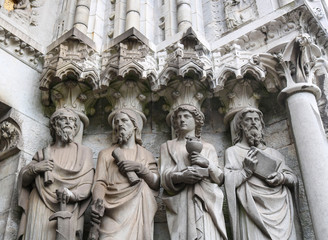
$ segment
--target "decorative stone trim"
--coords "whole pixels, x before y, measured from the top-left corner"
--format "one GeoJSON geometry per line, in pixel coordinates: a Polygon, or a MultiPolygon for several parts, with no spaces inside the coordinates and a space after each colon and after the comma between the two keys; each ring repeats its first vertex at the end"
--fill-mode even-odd
{"type": "Polygon", "coordinates": [[[17,31],[9,31],[4,25],[2,25],[6,23],[0,20],[0,48],[16,58],[37,71],[40,72],[42,71],[43,53],[28,43],[20,37],[16,35],[17,31]]]}

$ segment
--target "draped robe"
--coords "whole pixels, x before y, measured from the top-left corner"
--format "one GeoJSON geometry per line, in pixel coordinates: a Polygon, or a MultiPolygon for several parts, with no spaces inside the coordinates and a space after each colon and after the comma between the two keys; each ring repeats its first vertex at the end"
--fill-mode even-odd
{"type": "MultiPolygon", "coordinates": [[[[99,154],[95,177],[95,184],[103,186],[105,193],[104,199],[105,213],[101,220],[100,231],[100,239],[103,240],[153,240],[153,235],[154,218],[157,208],[157,203],[154,196],[155,193],[142,178],[135,186],[130,186],[127,177],[121,174],[111,153],[119,146],[116,145],[101,151],[99,154]]],[[[131,152],[131,150],[121,149],[127,160],[132,160],[141,163],[153,173],[158,174],[157,165],[151,153],[139,145],[136,145],[136,149],[131,152]]]]}
{"type": "MultiPolygon", "coordinates": [[[[180,172],[187,168],[190,164],[185,146],[179,146],[177,140],[175,139],[161,145],[160,166],[161,183],[164,189],[163,200],[166,206],[167,221],[170,234],[172,240],[191,240],[200,239],[204,240],[221,239],[227,239],[224,218],[222,208],[224,196],[218,184],[223,184],[215,181],[215,176],[206,177],[198,183],[190,185],[184,184],[174,184],[172,181],[172,175],[177,172],[180,172]]],[[[218,160],[214,146],[203,141],[203,146],[202,155],[209,160],[210,164],[209,168],[213,168],[213,174],[218,176],[223,173],[219,169],[218,164],[218,160]]]]}
{"type": "Polygon", "coordinates": [[[23,178],[25,174],[29,174],[30,166],[44,160],[43,150],[38,151],[33,158],[32,162],[23,168],[20,173],[18,182],[19,194],[19,205],[23,210],[19,231],[18,239],[35,240],[56,240],[56,221],[49,221],[49,217],[56,212],[60,210],[57,200],[56,190],[63,187],[68,188],[77,197],[77,202],[71,203],[67,203],[67,211],[71,212],[72,216],[70,220],[70,224],[71,230],[76,237],[75,239],[82,239],[83,227],[83,215],[88,205],[94,174],[94,170],[92,158],[92,151],[88,147],[75,143],[70,143],[63,148],[47,147],[50,153],[50,157],[54,162],[54,167],[51,173],[55,179],[51,185],[44,185],[44,174],[37,175],[33,183],[26,187],[23,183],[23,178]]]}
{"type": "MultiPolygon", "coordinates": [[[[283,184],[275,187],[271,187],[264,181],[253,175],[247,181],[243,166],[243,161],[250,149],[245,147],[239,143],[227,149],[225,153],[225,186],[233,236],[233,240],[265,240],[269,239],[276,240],[291,240],[302,239],[299,230],[297,214],[295,210],[293,196],[289,188],[283,184]]],[[[270,148],[265,148],[264,152],[276,159],[280,159],[281,163],[277,172],[281,172],[292,181],[292,185],[291,190],[296,196],[297,192],[297,178],[285,164],[284,157],[277,150],[270,148]]]]}

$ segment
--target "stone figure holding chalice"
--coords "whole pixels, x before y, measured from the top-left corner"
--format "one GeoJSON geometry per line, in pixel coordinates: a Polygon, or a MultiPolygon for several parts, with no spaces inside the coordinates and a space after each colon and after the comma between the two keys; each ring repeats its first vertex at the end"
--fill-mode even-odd
{"type": "Polygon", "coordinates": [[[167,219],[171,240],[208,239],[227,239],[226,235],[225,224],[222,210],[223,198],[223,194],[219,186],[223,184],[223,171],[219,168],[216,151],[212,145],[200,139],[201,132],[201,128],[204,122],[204,115],[199,109],[192,105],[184,104],[176,108],[172,114],[172,124],[178,137],[161,145],[160,168],[161,181],[164,191],[162,199],[166,206],[167,219]]]}

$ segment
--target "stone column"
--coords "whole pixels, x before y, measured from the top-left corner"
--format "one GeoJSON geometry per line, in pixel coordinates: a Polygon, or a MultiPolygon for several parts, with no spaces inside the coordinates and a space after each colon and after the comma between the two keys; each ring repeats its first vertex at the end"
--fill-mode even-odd
{"type": "Polygon", "coordinates": [[[76,7],[74,23],[74,27],[75,27],[85,34],[87,33],[88,25],[89,14],[90,10],[90,6],[91,0],[78,0],[77,3],[76,7]]]}
{"type": "Polygon", "coordinates": [[[319,88],[312,83],[319,79],[323,80],[327,78],[327,71],[324,71],[321,61],[321,52],[306,33],[299,36],[287,46],[284,54],[280,60],[285,73],[287,86],[281,92],[278,97],[278,100],[285,103],[289,113],[289,118],[293,134],[299,162],[312,220],[315,235],[317,240],[322,240],[327,239],[328,233],[328,210],[327,206],[328,202],[328,144],[316,100],[320,98],[321,92],[319,88]],[[290,66],[295,66],[295,74],[291,75],[290,66]],[[303,71],[306,66],[308,71],[303,71]]]}
{"type": "Polygon", "coordinates": [[[192,26],[191,6],[190,0],[177,0],[177,12],[178,28],[178,32],[184,31],[185,30],[192,26]]]}
{"type": "Polygon", "coordinates": [[[126,21],[126,25],[125,30],[127,30],[133,27],[137,29],[138,31],[140,28],[140,0],[127,0],[127,4],[126,21]]]}
{"type": "Polygon", "coordinates": [[[327,238],[328,234],[328,210],[327,206],[328,200],[328,145],[327,140],[320,116],[315,96],[320,97],[320,89],[314,85],[310,84],[299,83],[293,86],[285,88],[280,94],[280,98],[285,98],[295,142],[297,152],[309,206],[316,239],[323,240],[327,238]]]}

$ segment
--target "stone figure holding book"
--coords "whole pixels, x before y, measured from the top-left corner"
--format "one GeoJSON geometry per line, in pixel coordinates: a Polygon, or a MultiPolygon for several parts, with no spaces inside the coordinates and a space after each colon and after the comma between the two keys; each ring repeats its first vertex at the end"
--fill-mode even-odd
{"type": "Polygon", "coordinates": [[[151,153],[142,147],[141,132],[145,118],[143,114],[133,109],[122,109],[112,113],[109,117],[109,121],[113,126],[114,145],[108,148],[103,150],[99,153],[95,177],[95,185],[93,190],[92,221],[93,226],[89,235],[89,239],[113,239],[136,240],[153,240],[153,234],[154,218],[157,208],[157,204],[154,196],[159,188],[159,176],[156,163],[151,153]]]}
{"type": "Polygon", "coordinates": [[[298,184],[296,176],[286,165],[283,155],[276,150],[266,146],[263,137],[263,125],[262,113],[258,110],[254,108],[245,108],[236,114],[234,120],[234,124],[236,131],[235,145],[227,149],[225,153],[225,186],[233,236],[233,240],[263,240],[267,239],[278,240],[291,240],[302,239],[299,230],[296,199],[298,184]]]}
{"type": "Polygon", "coordinates": [[[168,141],[161,146],[160,165],[161,183],[165,191],[162,198],[166,206],[167,220],[171,240],[181,240],[202,239],[206,240],[217,239],[227,239],[224,218],[222,210],[223,200],[224,196],[219,186],[223,184],[224,176],[223,171],[219,168],[216,151],[212,145],[200,140],[201,128],[204,121],[204,116],[197,108],[191,105],[184,104],[179,106],[172,114],[173,125],[177,135],[176,139],[168,141]]]}
{"type": "Polygon", "coordinates": [[[79,117],[71,110],[63,108],[56,111],[50,118],[50,126],[51,134],[54,140],[53,144],[37,152],[30,163],[21,170],[18,181],[19,195],[19,204],[23,210],[19,231],[18,239],[34,240],[77,239],[82,239],[83,233],[83,215],[89,203],[94,174],[94,170],[92,158],[92,151],[87,147],[74,142],[74,137],[79,130],[80,122],[79,117]]]}

